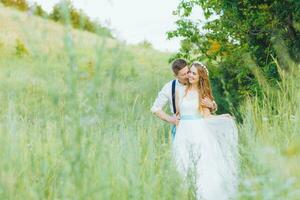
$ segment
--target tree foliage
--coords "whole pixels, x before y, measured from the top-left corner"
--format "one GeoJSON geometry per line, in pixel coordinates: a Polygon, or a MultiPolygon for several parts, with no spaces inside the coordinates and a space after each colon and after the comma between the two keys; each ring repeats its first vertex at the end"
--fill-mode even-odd
{"type": "Polygon", "coordinates": [[[53,8],[52,12],[50,14],[50,18],[53,20],[58,22],[71,24],[74,28],[85,30],[93,33],[97,33],[105,36],[112,37],[113,37],[110,30],[100,25],[101,24],[96,21],[92,21],[82,10],[77,9],[73,6],[71,1],[61,0],[63,1],[58,2],[53,8]]]}
{"type": "MultiPolygon", "coordinates": [[[[217,96],[227,97],[226,102],[222,102],[221,107],[221,111],[235,111],[236,108],[246,95],[258,94],[260,90],[258,82],[254,75],[253,71],[259,69],[269,81],[276,82],[279,78],[277,68],[273,58],[277,58],[280,52],[274,48],[275,43],[280,43],[288,49],[289,57],[296,62],[300,63],[300,33],[295,26],[300,20],[300,1],[296,0],[266,0],[262,1],[256,0],[182,0],[174,13],[179,18],[176,23],[177,27],[176,30],[168,32],[168,38],[181,37],[182,39],[180,51],[175,57],[183,57],[191,61],[196,60],[205,61],[212,72],[212,80],[215,86],[215,92],[217,96]],[[198,7],[202,8],[206,21],[192,19],[191,16],[198,7]]],[[[285,70],[289,70],[285,63],[281,63],[285,70]]]]}
{"type": "Polygon", "coordinates": [[[26,0],[0,0],[3,5],[16,8],[22,11],[26,11],[30,10],[33,14],[41,17],[48,18],[52,20],[66,24],[71,24],[73,28],[85,30],[89,32],[96,33],[102,36],[113,37],[111,31],[107,28],[102,26],[98,21],[92,20],[81,10],[75,8],[70,0],[61,0],[53,7],[52,11],[49,15],[39,4],[35,3],[30,7],[26,0]]]}
{"type": "Polygon", "coordinates": [[[44,10],[43,10],[42,6],[36,3],[34,3],[34,4],[31,8],[33,12],[34,15],[42,17],[48,17],[48,15],[46,11],[44,10]]]}
{"type": "Polygon", "coordinates": [[[3,5],[7,6],[14,7],[20,10],[25,11],[29,9],[29,6],[27,2],[25,1],[27,0],[2,0],[0,1],[3,5]]]}

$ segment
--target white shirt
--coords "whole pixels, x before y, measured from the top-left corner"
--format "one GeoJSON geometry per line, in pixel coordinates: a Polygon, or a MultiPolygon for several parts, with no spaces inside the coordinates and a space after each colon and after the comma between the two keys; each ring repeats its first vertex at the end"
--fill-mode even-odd
{"type": "MultiPolygon", "coordinates": [[[[163,87],[158,94],[157,98],[155,100],[151,109],[151,112],[155,113],[156,112],[160,110],[163,110],[163,107],[168,103],[169,103],[170,109],[173,113],[172,95],[172,84],[173,80],[163,86],[163,87]]],[[[176,80],[176,84],[175,88],[180,92],[184,91],[185,89],[185,85],[181,84],[178,80],[176,80]]]]}

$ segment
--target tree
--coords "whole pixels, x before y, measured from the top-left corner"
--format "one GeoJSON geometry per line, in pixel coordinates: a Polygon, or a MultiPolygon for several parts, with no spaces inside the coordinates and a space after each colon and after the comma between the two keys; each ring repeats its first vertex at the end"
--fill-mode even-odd
{"type": "MultiPolygon", "coordinates": [[[[174,14],[180,18],[176,23],[178,29],[168,32],[168,38],[180,37],[183,38],[180,52],[174,57],[184,57],[191,61],[196,60],[201,60],[207,62],[212,71],[212,80],[218,86],[215,93],[221,96],[227,96],[229,100],[227,104],[233,103],[231,107],[236,108],[246,95],[259,93],[260,89],[259,85],[253,73],[253,67],[258,66],[269,81],[275,81],[280,80],[276,66],[272,57],[277,57],[278,52],[273,45],[280,41],[286,46],[289,51],[289,56],[296,62],[300,63],[300,33],[295,27],[295,22],[299,22],[300,16],[300,2],[296,0],[266,0],[262,1],[256,0],[182,0],[174,14]],[[201,27],[203,21],[192,20],[190,17],[196,7],[202,7],[207,22],[201,27]],[[254,61],[249,64],[248,59],[254,61]]],[[[224,110],[232,110],[228,104],[224,110]]],[[[284,70],[289,70],[287,66],[284,70]]]]}
{"type": "Polygon", "coordinates": [[[51,13],[50,14],[50,18],[55,21],[58,22],[67,23],[70,17],[70,10],[74,8],[73,7],[70,1],[65,0],[61,0],[56,4],[54,6],[51,13]]]}
{"type": "Polygon", "coordinates": [[[44,8],[40,7],[42,6],[36,3],[34,3],[33,7],[32,5],[33,14],[41,17],[47,17],[47,12],[42,9],[44,8]]]}
{"type": "Polygon", "coordinates": [[[74,28],[81,29],[104,36],[110,37],[112,38],[113,37],[111,31],[107,28],[102,26],[96,21],[92,21],[82,10],[78,10],[72,5],[71,1],[67,0],[62,0],[54,6],[52,11],[50,14],[50,18],[55,21],[63,23],[70,23],[74,28]]]}
{"type": "Polygon", "coordinates": [[[3,3],[3,5],[17,8],[18,9],[23,11],[27,11],[29,9],[28,2],[27,4],[26,0],[1,0],[1,3],[3,3]]]}

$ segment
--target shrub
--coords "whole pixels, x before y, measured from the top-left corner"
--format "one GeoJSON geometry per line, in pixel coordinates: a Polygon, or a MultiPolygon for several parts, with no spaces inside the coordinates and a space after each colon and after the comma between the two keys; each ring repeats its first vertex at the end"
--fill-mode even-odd
{"type": "Polygon", "coordinates": [[[56,4],[53,8],[52,12],[50,14],[50,19],[52,19],[52,20],[57,22],[58,21],[62,20],[63,16],[62,18],[60,6],[59,4],[56,4]]]}
{"type": "Polygon", "coordinates": [[[42,9],[44,8],[40,7],[42,6],[36,3],[34,3],[34,5],[30,8],[33,10],[33,14],[41,17],[47,17],[47,12],[44,10],[42,9]]]}
{"type": "Polygon", "coordinates": [[[1,0],[0,2],[4,4],[6,6],[14,7],[18,9],[23,11],[27,11],[29,9],[28,2],[27,4],[26,0],[1,0]]]}
{"type": "Polygon", "coordinates": [[[85,30],[89,32],[95,33],[104,36],[108,37],[113,38],[111,31],[109,28],[103,26],[98,22],[89,18],[82,10],[78,10],[73,6],[72,1],[68,0],[61,0],[53,7],[52,12],[48,15],[47,11],[44,11],[42,7],[35,2],[33,6],[29,7],[26,0],[0,0],[0,2],[9,7],[14,7],[20,10],[25,11],[31,10],[33,14],[38,16],[45,17],[49,17],[51,20],[65,24],[66,23],[70,23],[73,28],[85,30]]]}
{"type": "Polygon", "coordinates": [[[16,39],[16,43],[15,48],[16,52],[15,50],[16,55],[20,57],[25,55],[29,55],[29,53],[25,45],[20,39],[16,39]]]}
{"type": "Polygon", "coordinates": [[[82,10],[78,10],[73,6],[71,1],[60,1],[54,6],[52,11],[49,16],[51,17],[49,18],[57,22],[66,23],[71,23],[71,24],[73,28],[85,30],[89,32],[96,33],[100,35],[112,38],[113,37],[111,32],[108,28],[104,27],[98,22],[94,20],[91,20],[82,10]],[[67,20],[66,17],[70,17],[67,20]]]}

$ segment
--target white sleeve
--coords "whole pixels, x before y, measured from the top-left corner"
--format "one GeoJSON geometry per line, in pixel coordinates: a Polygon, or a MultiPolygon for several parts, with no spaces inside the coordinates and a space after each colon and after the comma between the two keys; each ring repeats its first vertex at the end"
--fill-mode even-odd
{"type": "Polygon", "coordinates": [[[155,100],[151,109],[151,112],[154,113],[158,111],[163,109],[164,106],[168,103],[169,99],[168,97],[170,96],[171,90],[170,92],[171,88],[170,89],[169,84],[166,84],[161,90],[158,94],[157,98],[155,100]]]}

